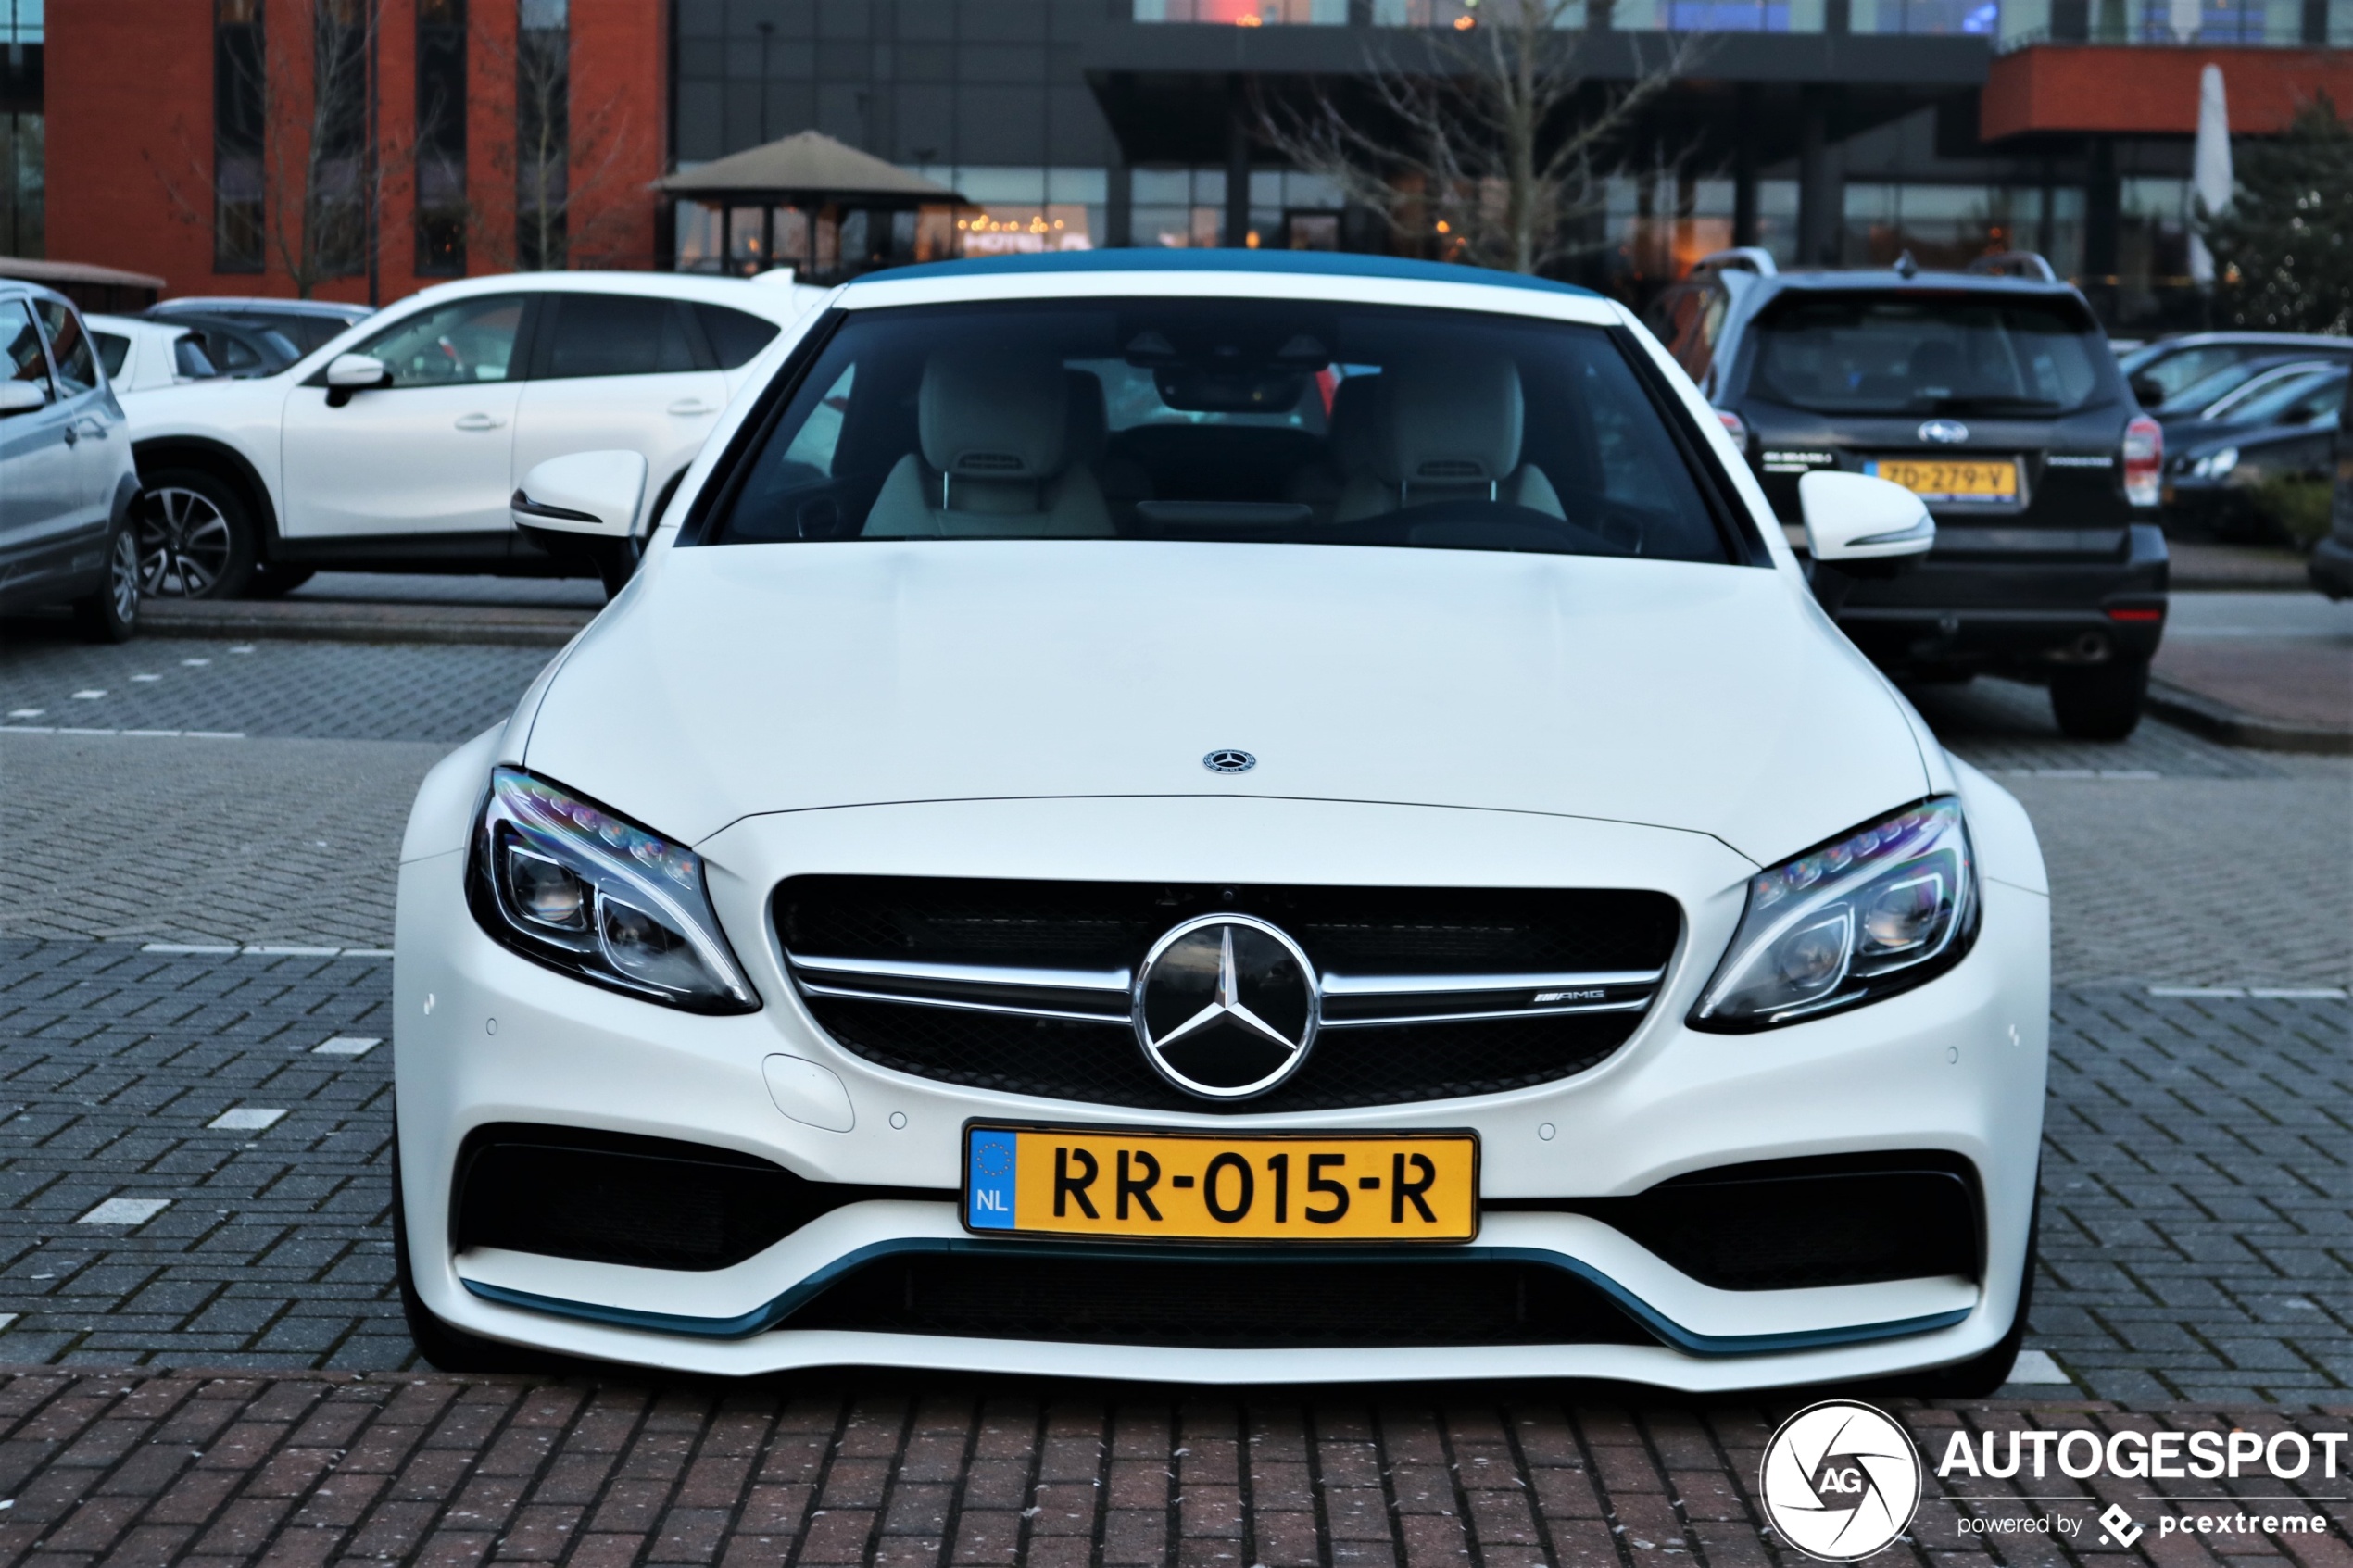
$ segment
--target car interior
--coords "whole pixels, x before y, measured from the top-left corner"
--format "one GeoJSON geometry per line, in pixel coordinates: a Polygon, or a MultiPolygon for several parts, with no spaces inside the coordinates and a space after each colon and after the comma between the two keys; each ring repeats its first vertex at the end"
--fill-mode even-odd
{"type": "Polygon", "coordinates": [[[1604,332],[1551,323],[1267,302],[1165,301],[1096,308],[999,305],[859,312],[848,316],[717,508],[703,538],[714,543],[1022,538],[1191,539],[1524,550],[1721,561],[1733,558],[1659,409],[1604,332]]]}

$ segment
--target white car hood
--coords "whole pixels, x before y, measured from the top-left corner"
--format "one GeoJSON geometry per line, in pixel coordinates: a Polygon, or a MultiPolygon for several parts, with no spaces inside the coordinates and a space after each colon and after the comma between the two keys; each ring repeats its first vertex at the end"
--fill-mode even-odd
{"type": "Polygon", "coordinates": [[[1386,802],[1563,814],[1706,832],[1760,863],[1778,859],[1926,793],[1927,773],[1898,699],[1778,571],[1661,562],[1398,548],[1063,541],[745,546],[668,549],[573,648],[530,723],[527,767],[692,844],[750,814],[890,802],[1044,797],[1232,795],[1386,802]],[[1203,754],[1230,746],[1256,755],[1249,772],[1210,773],[1203,754]]]}

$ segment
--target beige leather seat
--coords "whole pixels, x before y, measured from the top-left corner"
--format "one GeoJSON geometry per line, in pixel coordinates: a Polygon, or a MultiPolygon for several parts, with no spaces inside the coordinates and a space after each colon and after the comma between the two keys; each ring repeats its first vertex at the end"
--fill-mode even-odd
{"type": "Polygon", "coordinates": [[[1383,417],[1380,403],[1385,379],[1378,375],[1358,375],[1343,378],[1335,389],[1329,415],[1325,458],[1302,468],[1287,481],[1286,499],[1314,506],[1320,517],[1329,518],[1353,480],[1372,478],[1375,447],[1381,438],[1377,426],[1383,417]]]}
{"type": "Polygon", "coordinates": [[[1094,475],[1074,447],[1086,441],[1087,409],[1074,421],[1071,381],[1058,358],[1013,351],[952,350],[935,355],[925,365],[918,395],[919,452],[907,453],[889,472],[862,530],[867,538],[963,537],[1111,537],[1115,531],[1094,475]]]}
{"type": "Polygon", "coordinates": [[[1448,354],[1412,358],[1387,365],[1379,376],[1368,470],[1350,475],[1333,515],[1344,523],[1438,501],[1492,499],[1566,518],[1556,492],[1540,467],[1520,461],[1526,408],[1516,367],[1504,355],[1448,354]]]}

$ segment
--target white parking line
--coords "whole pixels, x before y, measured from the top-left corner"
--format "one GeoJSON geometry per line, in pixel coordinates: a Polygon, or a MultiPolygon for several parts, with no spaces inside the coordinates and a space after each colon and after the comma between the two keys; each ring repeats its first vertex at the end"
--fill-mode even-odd
{"type": "Polygon", "coordinates": [[[362,1057],[383,1043],[379,1037],[334,1036],[311,1048],[313,1053],[356,1058],[362,1057]]]}
{"type": "Polygon", "coordinates": [[[226,1111],[207,1124],[208,1129],[238,1131],[263,1131],[273,1125],[288,1113],[284,1109],[253,1108],[240,1107],[226,1111]]]}
{"type": "Polygon", "coordinates": [[[0,734],[57,734],[84,736],[120,736],[151,738],[248,739],[245,732],[223,732],[141,729],[123,730],[110,728],[50,726],[8,724],[0,726],[0,734]]]}
{"type": "Polygon", "coordinates": [[[2234,999],[2291,999],[2342,1000],[2348,998],[2348,988],[2334,986],[2238,986],[2218,985],[2204,986],[2150,985],[2146,993],[2153,997],[2178,998],[2234,999]]]}
{"type": "Polygon", "coordinates": [[[2028,1349],[2020,1351],[2007,1382],[2012,1384],[2072,1386],[2073,1381],[2046,1351],[2028,1349]]]}
{"type": "Polygon", "coordinates": [[[170,1206],[172,1200],[166,1198],[115,1198],[104,1201],[81,1217],[77,1223],[84,1224],[116,1224],[134,1227],[147,1223],[170,1206]]]}
{"type": "Polygon", "coordinates": [[[391,958],[395,956],[392,949],[373,947],[343,948],[334,947],[229,944],[193,944],[147,941],[141,946],[142,952],[174,955],[291,957],[391,958]]]}

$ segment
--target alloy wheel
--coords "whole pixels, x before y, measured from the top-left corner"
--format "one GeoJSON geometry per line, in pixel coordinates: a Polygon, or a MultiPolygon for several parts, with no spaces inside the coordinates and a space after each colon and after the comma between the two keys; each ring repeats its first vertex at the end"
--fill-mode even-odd
{"type": "Polygon", "coordinates": [[[110,555],[107,589],[116,618],[126,625],[136,621],[143,591],[143,575],[139,541],[132,530],[125,529],[115,536],[110,555]]]}
{"type": "Polygon", "coordinates": [[[194,489],[166,485],[147,492],[141,498],[138,528],[141,584],[146,594],[158,596],[198,597],[211,593],[227,568],[233,546],[230,521],[211,500],[194,489]]]}

